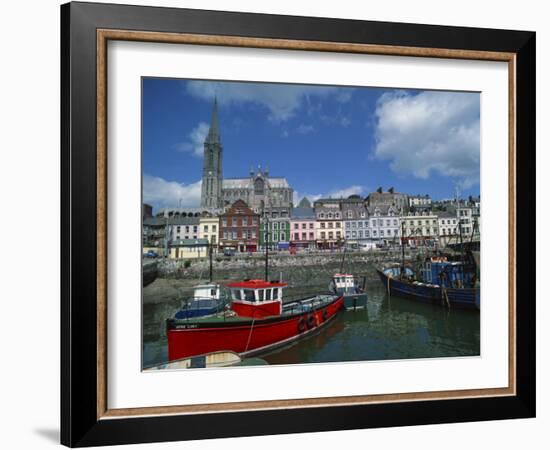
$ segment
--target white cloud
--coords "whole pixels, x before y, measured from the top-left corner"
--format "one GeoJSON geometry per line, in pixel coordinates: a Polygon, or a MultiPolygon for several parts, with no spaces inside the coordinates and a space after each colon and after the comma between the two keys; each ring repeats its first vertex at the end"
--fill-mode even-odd
{"type": "Polygon", "coordinates": [[[409,174],[422,179],[428,178],[432,172],[451,177],[461,186],[466,187],[479,183],[480,153],[479,93],[425,92],[414,95],[396,92],[382,95],[378,101],[375,113],[376,119],[375,131],[376,143],[373,156],[382,160],[390,160],[390,168],[398,173],[409,174]]]}
{"type": "Polygon", "coordinates": [[[346,188],[341,189],[333,191],[331,191],[328,195],[329,197],[336,198],[346,198],[352,195],[360,195],[364,193],[365,189],[363,186],[357,185],[353,185],[346,188]]]}
{"type": "Polygon", "coordinates": [[[311,133],[316,130],[315,129],[312,125],[301,124],[297,127],[296,131],[300,134],[307,134],[311,133]]]}
{"type": "Polygon", "coordinates": [[[204,122],[200,122],[188,135],[189,140],[175,145],[175,148],[179,151],[190,153],[194,156],[199,157],[203,157],[204,147],[204,142],[209,130],[209,125],[204,122]]]}
{"type": "Polygon", "coordinates": [[[295,116],[300,106],[312,96],[323,97],[339,93],[339,88],[324,86],[314,86],[250,83],[228,82],[216,82],[195,80],[186,82],[186,91],[197,98],[212,100],[216,97],[221,105],[237,104],[248,102],[254,103],[268,109],[268,119],[274,122],[284,122],[295,116]]]}
{"type": "Polygon", "coordinates": [[[313,205],[313,202],[321,198],[346,198],[352,195],[363,195],[367,189],[363,186],[357,185],[353,185],[340,189],[332,190],[326,193],[311,194],[307,193],[301,193],[297,191],[294,191],[294,205],[296,206],[302,198],[306,197],[313,205]]]}
{"type": "Polygon", "coordinates": [[[351,89],[345,89],[347,90],[342,90],[337,96],[336,98],[338,102],[342,103],[346,103],[350,101],[351,99],[353,90],[351,89]]]}
{"type": "Polygon", "coordinates": [[[299,193],[298,191],[294,191],[294,195],[293,199],[294,207],[296,207],[301,200],[305,197],[310,201],[313,206],[313,202],[324,196],[321,194],[315,194],[299,193]]]}
{"type": "Polygon", "coordinates": [[[201,181],[186,185],[175,181],[167,181],[162,178],[148,175],[143,175],[143,202],[154,205],[155,208],[166,207],[196,207],[200,206],[201,190],[201,181]]]}

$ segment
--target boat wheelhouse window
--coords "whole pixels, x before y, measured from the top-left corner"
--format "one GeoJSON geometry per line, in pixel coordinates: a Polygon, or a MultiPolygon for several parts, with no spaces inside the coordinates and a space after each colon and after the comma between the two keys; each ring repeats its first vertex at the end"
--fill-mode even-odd
{"type": "Polygon", "coordinates": [[[210,295],[212,296],[216,296],[216,289],[214,288],[210,290],[210,295]]]}
{"type": "Polygon", "coordinates": [[[275,300],[279,298],[279,288],[274,288],[273,291],[273,300],[275,300]]]}
{"type": "Polygon", "coordinates": [[[259,291],[258,289],[258,300],[260,301],[264,301],[264,290],[260,289],[259,291]]]}
{"type": "Polygon", "coordinates": [[[266,294],[265,299],[267,300],[271,300],[271,289],[266,289],[265,292],[266,294]]]}
{"type": "Polygon", "coordinates": [[[244,296],[246,301],[254,302],[255,301],[254,290],[245,289],[244,292],[244,296]]]}
{"type": "Polygon", "coordinates": [[[233,299],[236,300],[242,300],[241,291],[240,289],[234,289],[236,290],[232,290],[233,295],[233,299]]]}

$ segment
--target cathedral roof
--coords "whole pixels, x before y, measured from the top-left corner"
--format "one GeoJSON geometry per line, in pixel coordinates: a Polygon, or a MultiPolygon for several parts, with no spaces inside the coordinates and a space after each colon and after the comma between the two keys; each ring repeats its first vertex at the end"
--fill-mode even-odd
{"type": "MultiPolygon", "coordinates": [[[[223,180],[222,189],[247,189],[253,187],[253,180],[249,178],[227,178],[223,180]]],[[[267,177],[267,182],[271,188],[288,188],[290,187],[286,178],[280,177],[267,177]]]]}

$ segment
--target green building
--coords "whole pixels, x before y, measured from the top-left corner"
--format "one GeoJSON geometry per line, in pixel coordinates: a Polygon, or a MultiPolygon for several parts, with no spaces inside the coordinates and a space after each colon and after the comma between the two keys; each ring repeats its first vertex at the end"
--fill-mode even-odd
{"type": "Polygon", "coordinates": [[[288,209],[284,208],[279,208],[270,211],[267,215],[267,220],[264,216],[260,222],[260,248],[265,250],[266,234],[266,221],[267,223],[267,241],[270,250],[285,250],[289,248],[290,234],[290,219],[288,209]]]}

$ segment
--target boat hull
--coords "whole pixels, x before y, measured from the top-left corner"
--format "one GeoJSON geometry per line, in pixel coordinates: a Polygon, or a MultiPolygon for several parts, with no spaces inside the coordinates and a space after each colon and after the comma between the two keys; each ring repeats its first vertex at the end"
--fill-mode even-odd
{"type": "Polygon", "coordinates": [[[349,293],[343,295],[344,299],[344,305],[346,310],[355,310],[362,309],[366,308],[368,296],[367,293],[361,292],[363,293],[354,293],[356,294],[349,293]]]}
{"type": "Polygon", "coordinates": [[[257,319],[245,318],[234,320],[211,322],[206,321],[192,322],[168,320],[167,325],[168,347],[169,361],[219,351],[232,351],[242,356],[249,356],[268,351],[306,336],[328,323],[344,306],[344,297],[337,297],[333,301],[318,308],[295,314],[277,316],[257,319]]]}
{"type": "Polygon", "coordinates": [[[408,298],[420,302],[447,306],[454,308],[476,310],[480,310],[480,292],[479,288],[465,288],[461,289],[451,288],[447,288],[443,290],[439,287],[424,284],[414,283],[396,278],[387,276],[382,270],[377,270],[380,280],[391,295],[408,298]]]}

